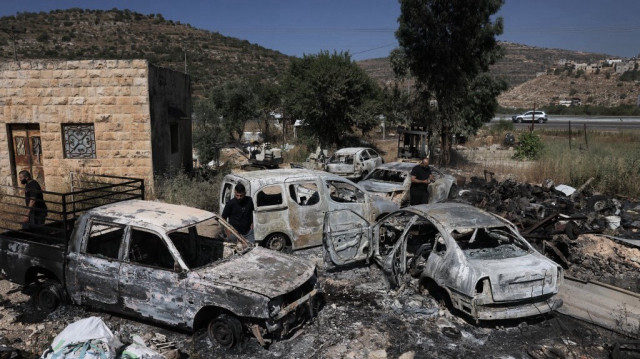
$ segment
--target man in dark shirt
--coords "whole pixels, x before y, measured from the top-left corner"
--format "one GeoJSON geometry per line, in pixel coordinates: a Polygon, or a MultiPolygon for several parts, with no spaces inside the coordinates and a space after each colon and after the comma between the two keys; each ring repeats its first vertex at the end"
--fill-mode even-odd
{"type": "Polygon", "coordinates": [[[411,178],[410,197],[410,205],[416,205],[428,203],[428,186],[433,180],[433,176],[430,168],[429,167],[429,157],[423,157],[421,163],[415,166],[410,173],[411,178]]]}
{"type": "MultiPolygon", "coordinates": [[[[222,213],[222,218],[228,221],[230,225],[246,238],[249,242],[254,243],[253,222],[253,215],[254,207],[252,199],[248,196],[246,196],[246,190],[243,184],[239,183],[234,187],[234,197],[227,202],[222,213]]],[[[230,233],[226,233],[228,237],[235,238],[230,233]]]]}
{"type": "Polygon", "coordinates": [[[25,205],[27,209],[24,216],[23,223],[23,228],[27,228],[33,225],[44,225],[47,212],[47,207],[43,197],[42,190],[38,182],[33,179],[29,171],[24,170],[19,172],[19,180],[21,184],[25,185],[25,205]]]}

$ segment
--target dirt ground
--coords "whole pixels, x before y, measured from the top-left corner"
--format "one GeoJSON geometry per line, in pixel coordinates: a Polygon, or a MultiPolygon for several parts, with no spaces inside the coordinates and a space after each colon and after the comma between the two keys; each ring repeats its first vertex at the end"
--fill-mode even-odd
{"type": "Polygon", "coordinates": [[[477,325],[450,311],[426,293],[421,293],[415,280],[411,279],[398,291],[390,291],[382,271],[375,265],[362,265],[335,272],[324,272],[320,247],[296,253],[317,263],[326,302],[319,314],[297,337],[275,343],[265,350],[252,338],[246,341],[243,348],[229,352],[210,342],[204,332],[189,334],[110,314],[90,311],[82,307],[66,305],[47,315],[38,312],[25,294],[8,282],[0,280],[0,343],[21,350],[24,358],[34,358],[41,354],[56,335],[72,322],[90,316],[100,316],[123,343],[130,342],[131,335],[136,334],[144,338],[150,347],[164,347],[168,357],[216,358],[429,358],[608,358],[613,344],[628,339],[615,333],[557,314],[525,320],[481,323],[477,325]]]}

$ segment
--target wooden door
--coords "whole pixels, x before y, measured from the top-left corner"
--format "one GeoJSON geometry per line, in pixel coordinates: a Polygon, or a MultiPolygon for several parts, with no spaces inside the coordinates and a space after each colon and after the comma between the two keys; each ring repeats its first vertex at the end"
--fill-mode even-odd
{"type": "Polygon", "coordinates": [[[12,163],[16,181],[18,183],[18,173],[23,170],[29,171],[34,179],[37,180],[41,187],[45,190],[45,182],[42,155],[42,146],[39,127],[39,124],[18,124],[16,125],[10,125],[11,147],[13,159],[12,163]]]}

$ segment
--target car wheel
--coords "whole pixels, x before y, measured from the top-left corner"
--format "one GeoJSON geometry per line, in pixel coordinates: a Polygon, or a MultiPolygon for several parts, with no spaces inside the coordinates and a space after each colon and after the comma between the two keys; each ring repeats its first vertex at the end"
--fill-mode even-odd
{"type": "Polygon", "coordinates": [[[272,250],[276,251],[285,252],[291,252],[291,247],[289,244],[287,236],[281,233],[276,233],[269,236],[265,242],[265,247],[272,250]]]}
{"type": "Polygon", "coordinates": [[[220,344],[223,348],[231,349],[243,341],[244,337],[244,333],[242,325],[238,318],[229,314],[221,314],[209,323],[207,332],[208,336],[212,341],[214,340],[220,344]]]}
{"type": "Polygon", "coordinates": [[[522,118],[517,118],[515,122],[517,123],[521,123],[522,122],[522,118]]]}
{"type": "Polygon", "coordinates": [[[60,303],[62,299],[62,287],[60,283],[54,280],[47,280],[42,284],[37,292],[35,300],[36,304],[39,309],[48,313],[53,312],[57,308],[60,303]]]}
{"type": "Polygon", "coordinates": [[[543,118],[539,118],[538,121],[538,123],[543,123],[544,121],[544,119],[543,118]]]}

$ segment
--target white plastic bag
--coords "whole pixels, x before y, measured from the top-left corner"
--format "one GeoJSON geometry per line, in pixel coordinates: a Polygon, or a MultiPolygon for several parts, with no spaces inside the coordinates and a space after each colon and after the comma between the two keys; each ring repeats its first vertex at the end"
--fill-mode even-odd
{"type": "Polygon", "coordinates": [[[80,320],[69,325],[55,337],[50,347],[42,354],[41,359],[111,359],[115,358],[115,351],[122,345],[119,341],[99,317],[88,317],[80,320]]]}

